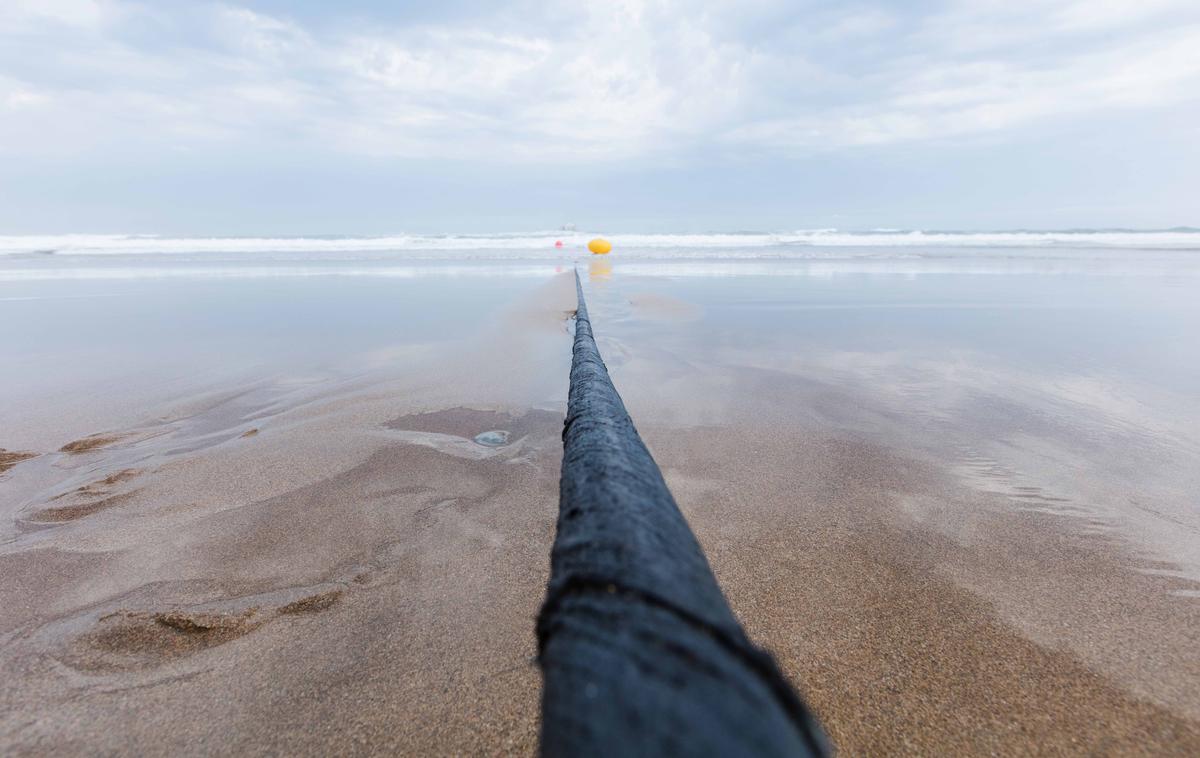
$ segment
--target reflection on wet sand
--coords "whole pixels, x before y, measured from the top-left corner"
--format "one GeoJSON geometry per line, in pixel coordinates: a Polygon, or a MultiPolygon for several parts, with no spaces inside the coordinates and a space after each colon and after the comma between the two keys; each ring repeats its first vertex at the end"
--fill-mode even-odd
{"type": "MultiPolygon", "coordinates": [[[[1165,352],[1200,314],[1169,297],[1135,300],[1105,280],[1061,281],[1042,295],[1020,281],[957,279],[954,296],[992,304],[952,321],[923,288],[892,280],[853,279],[815,287],[803,280],[706,283],[657,278],[613,281],[592,300],[593,315],[622,356],[612,375],[712,560],[732,604],[750,631],[770,644],[824,719],[840,749],[850,754],[1022,754],[1027,752],[1189,754],[1200,748],[1200,663],[1191,653],[1200,643],[1199,513],[1195,507],[1200,454],[1196,398],[1175,390],[1200,364],[1200,355],[1165,352]],[[672,297],[696,304],[699,323],[639,317],[630,302],[672,297]],[[1132,361],[1110,320],[1157,342],[1162,353],[1141,349],[1132,361]],[[1055,308],[1074,299],[1087,314],[1077,320],[1057,317],[1040,308],[1041,296],[1055,308]],[[1086,360],[1076,361],[1051,352],[1082,340],[1090,344],[1086,360]],[[793,307],[836,297],[845,301],[837,310],[793,307]],[[880,302],[882,294],[893,304],[858,313],[855,302],[880,302]],[[1171,364],[1171,371],[1144,372],[1152,361],[1171,364]],[[1033,313],[1041,331],[1025,336],[1033,313]]],[[[1148,296],[1162,284],[1145,281],[1148,296]]]]}
{"type": "Polygon", "coordinates": [[[613,271],[613,264],[610,258],[604,257],[599,258],[593,257],[588,264],[588,275],[590,280],[604,280],[611,279],[613,271]]]}

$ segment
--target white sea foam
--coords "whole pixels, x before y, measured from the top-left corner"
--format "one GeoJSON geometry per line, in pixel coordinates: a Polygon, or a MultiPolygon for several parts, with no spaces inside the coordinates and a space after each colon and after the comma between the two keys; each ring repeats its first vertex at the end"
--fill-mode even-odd
{"type": "MultiPolygon", "coordinates": [[[[210,265],[191,262],[174,265],[180,258],[143,259],[136,265],[124,262],[132,259],[77,259],[66,265],[37,265],[53,258],[30,265],[0,266],[0,283],[25,283],[60,280],[296,279],[321,277],[389,279],[483,277],[534,278],[547,277],[577,269],[586,278],[605,278],[615,270],[623,275],[713,278],[745,276],[782,276],[829,278],[851,274],[879,274],[913,276],[936,274],[1088,274],[1093,276],[1148,277],[1169,276],[1180,283],[1200,278],[1200,257],[1187,252],[1159,253],[1148,258],[1139,253],[1120,251],[1101,256],[1090,254],[1043,256],[986,255],[980,254],[935,257],[887,256],[772,259],[728,256],[657,258],[619,256],[603,259],[580,255],[556,260],[474,260],[367,262],[353,259],[333,266],[325,262],[273,262],[269,264],[232,262],[210,265]]],[[[0,297],[0,301],[28,299],[24,297],[0,297]]]]}
{"type": "MultiPolygon", "coordinates": [[[[271,255],[342,258],[356,256],[420,259],[467,258],[522,259],[550,257],[583,249],[593,233],[551,231],[516,234],[470,235],[400,235],[369,237],[176,237],[133,235],[92,235],[0,236],[0,256],[17,254],[92,255],[271,255]],[[561,252],[554,246],[555,240],[564,242],[561,252]]],[[[822,249],[867,248],[878,250],[892,248],[919,255],[923,249],[960,248],[1020,248],[1200,250],[1200,230],[1133,231],[1121,230],[959,232],[882,230],[859,232],[819,229],[772,233],[654,234],[604,234],[622,254],[645,257],[703,256],[715,250],[732,257],[795,258],[823,257],[822,249]]]]}

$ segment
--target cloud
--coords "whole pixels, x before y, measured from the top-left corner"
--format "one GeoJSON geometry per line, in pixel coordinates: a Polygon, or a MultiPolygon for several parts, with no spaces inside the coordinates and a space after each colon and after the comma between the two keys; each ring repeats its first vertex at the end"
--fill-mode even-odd
{"type": "Polygon", "coordinates": [[[1200,88],[1200,8],[1172,0],[1081,2],[1074,0],[953,2],[929,13],[888,6],[671,0],[611,0],[564,4],[512,3],[410,22],[358,13],[338,21],[300,13],[286,18],[239,5],[207,4],[168,14],[159,6],[116,0],[9,0],[0,12],[0,151],[55,154],[107,150],[309,149],[343,154],[504,161],[588,161],[661,157],[708,146],[773,151],[782,154],[1015,133],[1068,118],[1100,118],[1115,111],[1168,106],[1194,108],[1200,88]]]}
{"type": "Polygon", "coordinates": [[[814,113],[743,125],[726,136],[734,141],[814,148],[845,145],[881,144],[995,133],[1056,119],[1099,114],[1113,110],[1195,103],[1200,87],[1200,60],[1193,51],[1200,48],[1200,26],[1190,26],[1098,51],[1088,50],[1046,62],[989,58],[952,63],[924,57],[891,71],[872,99],[826,108],[814,113]]]}
{"type": "Polygon", "coordinates": [[[102,0],[7,0],[0,8],[0,24],[10,33],[26,29],[37,28],[46,23],[62,26],[77,27],[94,27],[100,25],[112,12],[111,4],[102,0]]]}

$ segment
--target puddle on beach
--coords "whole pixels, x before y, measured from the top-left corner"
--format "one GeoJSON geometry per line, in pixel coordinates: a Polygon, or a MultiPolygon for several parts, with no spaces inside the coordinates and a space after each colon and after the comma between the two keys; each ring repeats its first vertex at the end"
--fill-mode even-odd
{"type": "Polygon", "coordinates": [[[501,447],[536,432],[556,428],[561,425],[562,415],[542,410],[530,410],[521,415],[510,414],[504,412],[458,407],[443,410],[404,416],[385,424],[389,429],[432,433],[460,437],[488,447],[501,447]]]}
{"type": "Polygon", "coordinates": [[[390,436],[415,444],[429,446],[449,455],[472,459],[497,455],[506,450],[515,453],[520,450],[541,449],[555,442],[562,425],[562,413],[539,410],[529,410],[520,415],[497,411],[460,407],[404,416],[385,424],[390,436]]]}
{"type": "Polygon", "coordinates": [[[506,445],[510,439],[510,432],[503,430],[491,430],[479,434],[474,437],[474,441],[478,444],[489,447],[498,447],[506,445]]]}

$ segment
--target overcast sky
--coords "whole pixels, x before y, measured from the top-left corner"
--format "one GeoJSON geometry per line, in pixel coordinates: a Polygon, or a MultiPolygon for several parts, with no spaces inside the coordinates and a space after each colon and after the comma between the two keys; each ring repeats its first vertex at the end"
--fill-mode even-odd
{"type": "Polygon", "coordinates": [[[973,0],[860,3],[783,0],[598,0],[574,2],[445,1],[424,3],[251,0],[240,2],[88,0],[0,0],[0,234],[80,231],[191,234],[290,234],[543,229],[566,223],[615,231],[775,230],[820,227],[974,229],[1200,225],[1200,3],[1195,0],[973,0]]]}

